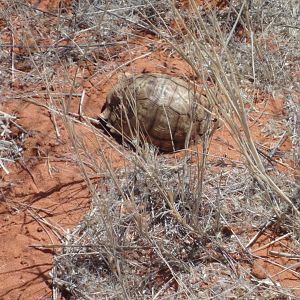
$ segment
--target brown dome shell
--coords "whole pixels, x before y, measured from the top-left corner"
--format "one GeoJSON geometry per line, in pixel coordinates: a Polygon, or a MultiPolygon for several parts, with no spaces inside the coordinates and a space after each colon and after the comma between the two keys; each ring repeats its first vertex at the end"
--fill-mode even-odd
{"type": "Polygon", "coordinates": [[[138,74],[126,76],[116,85],[108,95],[100,117],[105,120],[111,128],[111,131],[130,139],[137,139],[144,140],[156,146],[161,150],[166,151],[171,151],[184,148],[186,140],[190,141],[202,136],[206,131],[210,122],[212,108],[205,96],[195,92],[195,86],[177,78],[168,75],[147,73],[149,74],[138,74]]]}

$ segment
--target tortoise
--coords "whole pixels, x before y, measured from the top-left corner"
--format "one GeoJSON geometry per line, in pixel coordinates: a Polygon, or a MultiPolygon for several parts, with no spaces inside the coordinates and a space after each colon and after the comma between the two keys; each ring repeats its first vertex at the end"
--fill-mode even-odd
{"type": "Polygon", "coordinates": [[[212,114],[212,107],[205,95],[196,92],[195,85],[188,83],[181,79],[167,75],[152,73],[146,73],[144,74],[132,74],[123,77],[107,96],[105,105],[103,106],[100,118],[105,121],[111,133],[124,137],[129,140],[134,140],[145,141],[154,145],[164,152],[169,152],[181,149],[186,148],[191,141],[194,141],[205,134],[208,130],[212,114]]]}

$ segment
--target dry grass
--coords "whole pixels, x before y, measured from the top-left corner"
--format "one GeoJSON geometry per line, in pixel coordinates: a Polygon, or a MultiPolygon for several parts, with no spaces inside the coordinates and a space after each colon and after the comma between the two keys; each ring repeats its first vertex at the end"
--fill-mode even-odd
{"type": "MultiPolygon", "coordinates": [[[[61,249],[55,258],[52,273],[54,300],[62,292],[67,299],[232,299],[269,299],[279,297],[294,299],[293,291],[275,284],[272,278],[258,280],[251,275],[250,266],[255,257],[249,250],[250,242],[249,233],[270,227],[284,234],[290,233],[296,251],[299,246],[300,221],[299,182],[274,170],[267,172],[271,161],[261,156],[248,125],[248,112],[255,108],[253,101],[258,90],[282,95],[288,115],[284,121],[286,134],[292,139],[294,166],[299,166],[299,110],[297,102],[297,43],[299,6],[296,1],[277,1],[276,5],[263,1],[251,1],[251,6],[247,7],[248,1],[232,1],[229,8],[219,11],[202,11],[191,1],[192,11],[179,10],[170,3],[163,5],[146,1],[99,2],[80,1],[70,16],[58,11],[55,43],[44,48],[33,43],[28,45],[29,37],[19,37],[13,25],[16,15],[34,42],[39,34],[32,26],[41,14],[16,0],[7,14],[2,16],[11,32],[12,41],[25,49],[19,56],[9,56],[11,47],[5,45],[2,59],[6,62],[2,73],[11,81],[33,82],[45,86],[51,113],[57,117],[63,117],[70,136],[79,165],[92,195],[91,209],[82,222],[64,238],[61,249]],[[158,154],[152,146],[146,145],[134,152],[125,150],[98,131],[87,121],[80,122],[94,132],[98,144],[100,161],[89,153],[83,139],[74,130],[74,116],[68,115],[67,102],[59,108],[56,100],[77,92],[74,81],[65,70],[86,61],[96,67],[95,73],[107,73],[107,79],[131,63],[118,61],[120,55],[137,47],[129,42],[142,32],[155,34],[166,47],[175,51],[189,64],[197,78],[204,82],[210,101],[218,107],[219,117],[230,131],[244,157],[243,161],[231,161],[220,167],[218,157],[209,157],[206,151],[208,140],[203,143],[203,154],[193,148],[184,152],[183,158],[173,159],[158,154]],[[104,154],[103,138],[124,157],[126,168],[114,170],[104,154]],[[21,59],[30,62],[33,66],[30,72],[20,74],[13,66],[21,59]],[[94,166],[95,174],[104,178],[96,184],[91,182],[83,160],[94,166]],[[122,52],[112,55],[108,48],[123,45],[122,52]],[[170,21],[175,15],[178,28],[170,27],[170,21]],[[64,39],[73,42],[65,48],[59,44],[64,39]],[[59,76],[53,76],[54,67],[59,64],[59,76]],[[243,38],[236,37],[236,29],[243,30],[243,38]],[[103,64],[102,56],[110,58],[103,64]],[[7,64],[7,56],[13,64],[7,64]]],[[[33,94],[26,91],[24,97],[30,100],[33,94]]],[[[300,277],[296,267],[291,270],[300,277]]],[[[52,16],[44,15],[45,21],[52,16]]]]}
{"type": "Polygon", "coordinates": [[[24,129],[17,124],[16,117],[0,111],[0,138],[1,136],[0,143],[0,169],[3,169],[6,174],[9,174],[9,169],[7,165],[10,163],[13,163],[19,159],[20,159],[23,150],[22,148],[22,144],[25,137],[27,133],[24,129]],[[21,134],[16,135],[12,130],[13,128],[19,130],[21,134]]]}

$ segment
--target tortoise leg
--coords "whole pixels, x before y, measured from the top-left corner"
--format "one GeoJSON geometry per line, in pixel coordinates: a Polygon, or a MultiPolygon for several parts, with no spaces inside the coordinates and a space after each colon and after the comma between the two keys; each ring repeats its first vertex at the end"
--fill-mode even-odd
{"type": "Polygon", "coordinates": [[[109,108],[107,106],[102,112],[100,115],[100,118],[106,121],[106,119],[107,121],[109,117],[111,112],[109,108]]]}
{"type": "Polygon", "coordinates": [[[108,127],[111,134],[120,134],[111,124],[107,124],[107,128],[108,127]]]}

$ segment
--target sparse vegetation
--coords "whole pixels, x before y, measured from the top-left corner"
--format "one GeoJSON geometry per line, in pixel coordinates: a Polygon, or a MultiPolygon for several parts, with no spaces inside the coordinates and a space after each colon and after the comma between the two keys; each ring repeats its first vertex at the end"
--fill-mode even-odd
{"type": "MultiPolygon", "coordinates": [[[[48,109],[58,139],[60,135],[56,120],[63,120],[71,142],[74,156],[91,195],[91,208],[80,224],[71,231],[59,236],[60,240],[51,271],[53,299],[59,299],[60,293],[67,299],[294,299],[300,296],[299,250],[300,224],[299,178],[294,172],[299,169],[300,128],[299,123],[299,51],[299,5],[297,1],[231,1],[219,7],[206,0],[199,6],[194,0],[186,1],[76,1],[69,7],[62,7],[55,13],[45,13],[22,1],[0,1],[9,12],[0,16],[5,25],[0,34],[9,37],[11,42],[2,45],[0,80],[3,84],[3,100],[31,102],[48,109]],[[151,145],[136,145],[136,152],[118,143],[103,130],[95,127],[95,115],[89,117],[82,108],[87,88],[92,92],[101,88],[117,74],[125,71],[136,72],[135,61],[152,55],[156,50],[182,62],[186,68],[176,74],[204,89],[209,101],[215,105],[223,126],[230,134],[233,149],[241,155],[236,159],[211,154],[212,143],[207,133],[200,146],[193,145],[188,149],[172,154],[161,154],[151,145]],[[284,251],[261,257],[253,246],[259,237],[270,232],[277,238],[287,236],[290,242],[284,251]],[[294,265],[277,264],[279,271],[272,276],[266,270],[264,278],[257,278],[251,268],[255,260],[287,255],[296,261],[294,265]],[[286,114],[279,118],[257,108],[258,102],[277,101],[280,97],[286,114]],[[253,138],[252,129],[262,116],[269,117],[259,130],[272,137],[273,144],[260,144],[253,138]],[[91,133],[98,149],[93,154],[76,126],[81,126],[91,133]],[[281,285],[276,276],[285,271],[293,275],[296,283],[294,288],[281,285]],[[122,157],[122,167],[115,168],[107,153],[107,149],[122,157]],[[290,150],[282,153],[280,147],[287,138],[291,141],[290,150]],[[56,29],[49,27],[43,34],[41,29],[49,21],[56,29]],[[75,113],[73,107],[77,96],[80,109],[75,113]],[[7,90],[9,84],[15,87],[21,83],[23,91],[14,88],[7,90]],[[16,17],[22,29],[16,27],[16,17]],[[89,75],[79,75],[88,69],[89,75]],[[91,83],[84,89],[82,83],[91,83]]],[[[3,161],[20,154],[13,137],[7,134],[7,126],[15,117],[0,113],[0,127],[6,140],[0,142],[0,166],[6,170],[3,161]]],[[[162,66],[165,73],[172,73],[172,67],[162,66]]]]}
{"type": "Polygon", "coordinates": [[[9,163],[12,163],[19,159],[21,155],[22,151],[21,143],[26,131],[21,128],[23,132],[17,137],[15,137],[12,131],[12,127],[16,127],[20,128],[15,121],[16,117],[0,111],[0,134],[1,138],[0,143],[0,166],[6,174],[9,174],[9,169],[5,166],[9,163]]]}

